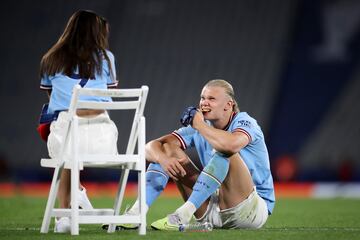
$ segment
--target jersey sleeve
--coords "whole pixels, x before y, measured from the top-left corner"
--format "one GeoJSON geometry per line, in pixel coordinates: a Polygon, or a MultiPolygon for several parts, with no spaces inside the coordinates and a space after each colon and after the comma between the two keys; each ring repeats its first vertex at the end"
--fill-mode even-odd
{"type": "Polygon", "coordinates": [[[107,72],[109,77],[108,78],[107,83],[107,87],[109,88],[113,88],[117,87],[118,83],[117,79],[116,81],[117,76],[116,75],[115,58],[113,54],[109,51],[107,50],[106,52],[108,56],[110,61],[110,65],[111,67],[108,72],[107,72]],[[112,72],[110,74],[110,69],[111,69],[112,72]]]}
{"type": "Polygon", "coordinates": [[[41,78],[40,83],[40,89],[45,90],[50,90],[52,89],[52,85],[51,81],[47,75],[45,75],[41,78]]]}
{"type": "Polygon", "coordinates": [[[257,126],[251,120],[245,119],[236,119],[236,121],[231,130],[231,132],[241,132],[245,134],[248,138],[250,143],[256,140],[257,138],[257,126]]]}
{"type": "Polygon", "coordinates": [[[190,148],[194,146],[194,142],[193,138],[196,131],[190,126],[186,127],[179,128],[179,129],[172,132],[172,135],[176,137],[178,139],[181,144],[181,148],[184,150],[188,148],[190,148]]]}

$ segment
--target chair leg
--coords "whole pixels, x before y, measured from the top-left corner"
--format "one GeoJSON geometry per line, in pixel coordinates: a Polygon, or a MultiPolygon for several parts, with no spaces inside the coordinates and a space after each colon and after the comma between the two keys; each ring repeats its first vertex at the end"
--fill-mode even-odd
{"type": "Polygon", "coordinates": [[[52,212],[53,211],[56,199],[59,186],[60,176],[63,169],[62,167],[55,167],[52,181],[49,194],[45,211],[40,232],[43,233],[48,233],[49,229],[52,212]]]}
{"type": "Polygon", "coordinates": [[[71,171],[71,235],[79,235],[79,205],[78,200],[79,180],[79,169],[77,164],[73,163],[72,162],[73,165],[71,171]]]}
{"type": "Polygon", "coordinates": [[[140,199],[140,223],[139,234],[141,235],[145,235],[146,233],[146,214],[145,210],[146,200],[146,179],[145,174],[146,170],[145,149],[145,118],[141,116],[140,122],[138,140],[138,151],[139,153],[143,153],[142,158],[140,162],[141,162],[140,170],[138,174],[138,195],[140,199]]]}
{"type": "Polygon", "coordinates": [[[145,169],[144,169],[140,171],[138,175],[138,195],[140,199],[140,221],[139,234],[141,235],[145,235],[146,233],[146,216],[145,207],[146,203],[145,201],[146,193],[145,189],[146,185],[145,173],[145,169]]]}
{"type": "MultiPolygon", "coordinates": [[[[122,204],[123,199],[128,178],[129,172],[129,170],[127,169],[122,169],[121,172],[121,174],[118,186],[119,186],[118,189],[116,196],[116,197],[113,208],[114,210],[114,215],[116,216],[120,214],[120,208],[122,204]]],[[[111,223],[108,228],[108,233],[110,233],[115,232],[116,226],[115,224],[111,223]]]]}

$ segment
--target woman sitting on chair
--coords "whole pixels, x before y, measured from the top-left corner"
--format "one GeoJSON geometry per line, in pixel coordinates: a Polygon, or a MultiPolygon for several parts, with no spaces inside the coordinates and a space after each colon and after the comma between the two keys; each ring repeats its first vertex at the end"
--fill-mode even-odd
{"type": "MultiPolygon", "coordinates": [[[[91,11],[87,11],[82,10],[74,13],[69,20],[65,29],[59,39],[47,52],[43,57],[41,61],[40,68],[41,84],[40,88],[47,91],[50,100],[47,113],[51,114],[60,112],[56,120],[51,123],[47,144],[50,157],[55,158],[59,157],[61,146],[65,144],[64,154],[71,154],[72,150],[70,141],[64,143],[63,136],[65,130],[67,110],[69,107],[73,87],[79,83],[82,87],[103,89],[117,87],[114,59],[113,55],[108,49],[108,42],[109,26],[106,20],[102,17],[91,11]]],[[[117,154],[117,127],[104,110],[84,110],[76,111],[79,118],[79,153],[88,154],[94,153],[111,154],[117,154]]],[[[70,208],[70,173],[69,169],[63,169],[60,179],[58,197],[60,208],[70,208]]],[[[70,220],[67,216],[55,220],[54,232],[70,232],[70,220]]],[[[92,206],[87,197],[85,188],[80,185],[79,194],[79,206],[84,209],[92,209],[92,206]]],[[[111,101],[110,98],[91,97],[86,96],[80,100],[105,101],[111,101]]]]}

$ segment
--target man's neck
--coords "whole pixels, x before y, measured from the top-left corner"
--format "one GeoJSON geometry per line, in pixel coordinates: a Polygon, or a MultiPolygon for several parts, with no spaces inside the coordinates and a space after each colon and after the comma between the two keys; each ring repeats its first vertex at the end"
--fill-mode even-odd
{"type": "Polygon", "coordinates": [[[217,120],[213,121],[211,121],[214,128],[219,129],[223,129],[228,125],[233,112],[231,111],[229,112],[225,112],[224,117],[221,118],[217,120]]]}

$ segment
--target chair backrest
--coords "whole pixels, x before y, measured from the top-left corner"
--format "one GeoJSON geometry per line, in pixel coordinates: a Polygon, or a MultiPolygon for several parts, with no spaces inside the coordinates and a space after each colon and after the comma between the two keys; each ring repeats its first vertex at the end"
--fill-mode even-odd
{"type": "Polygon", "coordinates": [[[126,154],[132,154],[135,149],[140,119],[143,115],[147,97],[149,88],[146,86],[142,86],[141,88],[127,89],[98,89],[82,88],[78,85],[75,85],[73,91],[72,97],[68,113],[69,111],[69,118],[72,119],[76,116],[76,109],[90,109],[113,110],[135,110],[135,112],[130,133],[129,139],[126,150],[126,154]],[[106,102],[86,101],[80,100],[80,96],[92,96],[107,97],[111,97],[113,101],[106,102]]]}

